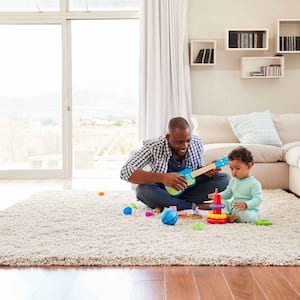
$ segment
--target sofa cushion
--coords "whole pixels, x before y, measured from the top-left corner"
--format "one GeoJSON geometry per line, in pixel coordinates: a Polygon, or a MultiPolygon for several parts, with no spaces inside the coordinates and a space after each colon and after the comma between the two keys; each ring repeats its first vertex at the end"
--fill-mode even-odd
{"type": "Polygon", "coordinates": [[[300,141],[300,113],[286,113],[284,114],[272,113],[272,117],[273,121],[278,133],[283,144],[285,144],[293,142],[300,141]]]}
{"type": "Polygon", "coordinates": [[[244,114],[232,116],[229,119],[232,129],[234,133],[240,142],[244,144],[264,144],[268,145],[281,146],[282,144],[275,127],[269,110],[264,112],[255,112],[248,114],[244,114]]]}
{"type": "Polygon", "coordinates": [[[287,163],[292,166],[300,168],[300,146],[295,147],[291,148],[285,153],[286,161],[287,163]]]}
{"type": "Polygon", "coordinates": [[[193,130],[194,134],[201,138],[203,144],[218,143],[230,143],[239,142],[237,138],[234,134],[230,125],[228,118],[230,116],[206,115],[192,115],[192,122],[194,127],[193,130]]]}
{"type": "MultiPolygon", "coordinates": [[[[270,145],[252,144],[243,144],[243,146],[247,148],[252,153],[255,163],[271,163],[275,162],[282,161],[283,157],[283,152],[281,148],[274,146],[270,145]]],[[[204,151],[203,155],[204,159],[207,164],[224,156],[226,156],[235,148],[242,145],[239,143],[216,143],[212,144],[204,144],[204,151]]]]}

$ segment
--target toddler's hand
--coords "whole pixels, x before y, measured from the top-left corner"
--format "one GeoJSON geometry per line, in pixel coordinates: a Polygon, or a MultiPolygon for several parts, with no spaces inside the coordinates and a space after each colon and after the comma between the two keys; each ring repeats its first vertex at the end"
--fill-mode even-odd
{"type": "Polygon", "coordinates": [[[247,209],[247,205],[246,202],[233,202],[233,207],[238,210],[243,210],[247,209]]]}
{"type": "Polygon", "coordinates": [[[229,223],[233,223],[236,219],[237,218],[237,214],[229,214],[227,218],[227,222],[229,223]]]}

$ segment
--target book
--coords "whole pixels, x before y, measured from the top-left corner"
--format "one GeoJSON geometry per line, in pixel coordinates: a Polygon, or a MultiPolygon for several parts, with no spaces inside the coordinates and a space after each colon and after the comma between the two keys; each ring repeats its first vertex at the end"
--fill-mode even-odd
{"type": "Polygon", "coordinates": [[[195,63],[202,63],[204,53],[204,49],[200,49],[198,54],[194,62],[195,63]]]}
{"type": "Polygon", "coordinates": [[[211,49],[211,54],[210,61],[209,62],[213,64],[214,62],[214,48],[211,49]]]}
{"type": "Polygon", "coordinates": [[[295,38],[296,42],[295,41],[296,45],[296,49],[295,47],[296,51],[300,51],[300,36],[296,36],[295,38]]]}
{"type": "Polygon", "coordinates": [[[209,59],[210,51],[212,49],[205,49],[204,59],[204,63],[206,64],[209,63],[209,59]]]}
{"type": "Polygon", "coordinates": [[[238,32],[232,31],[230,31],[229,34],[229,48],[238,48],[238,32]]]}

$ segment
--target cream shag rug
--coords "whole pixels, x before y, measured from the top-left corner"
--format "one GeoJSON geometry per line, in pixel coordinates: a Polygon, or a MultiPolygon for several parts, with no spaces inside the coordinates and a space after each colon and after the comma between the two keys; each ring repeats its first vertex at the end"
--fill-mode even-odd
{"type": "Polygon", "coordinates": [[[97,192],[77,191],[52,191],[37,194],[0,213],[0,265],[20,266],[63,265],[112,265],[250,265],[300,265],[300,200],[294,196],[281,190],[265,190],[263,203],[261,207],[261,218],[273,220],[273,226],[259,226],[252,224],[231,224],[221,225],[205,224],[205,230],[193,230],[194,219],[179,219],[175,226],[165,225],[160,221],[160,214],[150,217],[145,217],[146,205],[136,201],[133,192],[124,192],[107,194],[99,197],[97,192]],[[133,215],[126,215],[122,213],[123,207],[133,202],[138,206],[133,215]]]}

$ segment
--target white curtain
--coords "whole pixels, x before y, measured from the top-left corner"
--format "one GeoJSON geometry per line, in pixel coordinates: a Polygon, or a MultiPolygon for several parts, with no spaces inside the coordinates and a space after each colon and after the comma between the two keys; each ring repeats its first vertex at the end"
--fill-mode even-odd
{"type": "Polygon", "coordinates": [[[167,124],[170,118],[177,116],[181,116],[185,118],[190,122],[191,110],[191,99],[188,48],[187,11],[188,0],[142,0],[141,15],[140,21],[141,25],[141,36],[140,85],[139,116],[138,120],[140,140],[155,137],[166,133],[167,124]]]}

